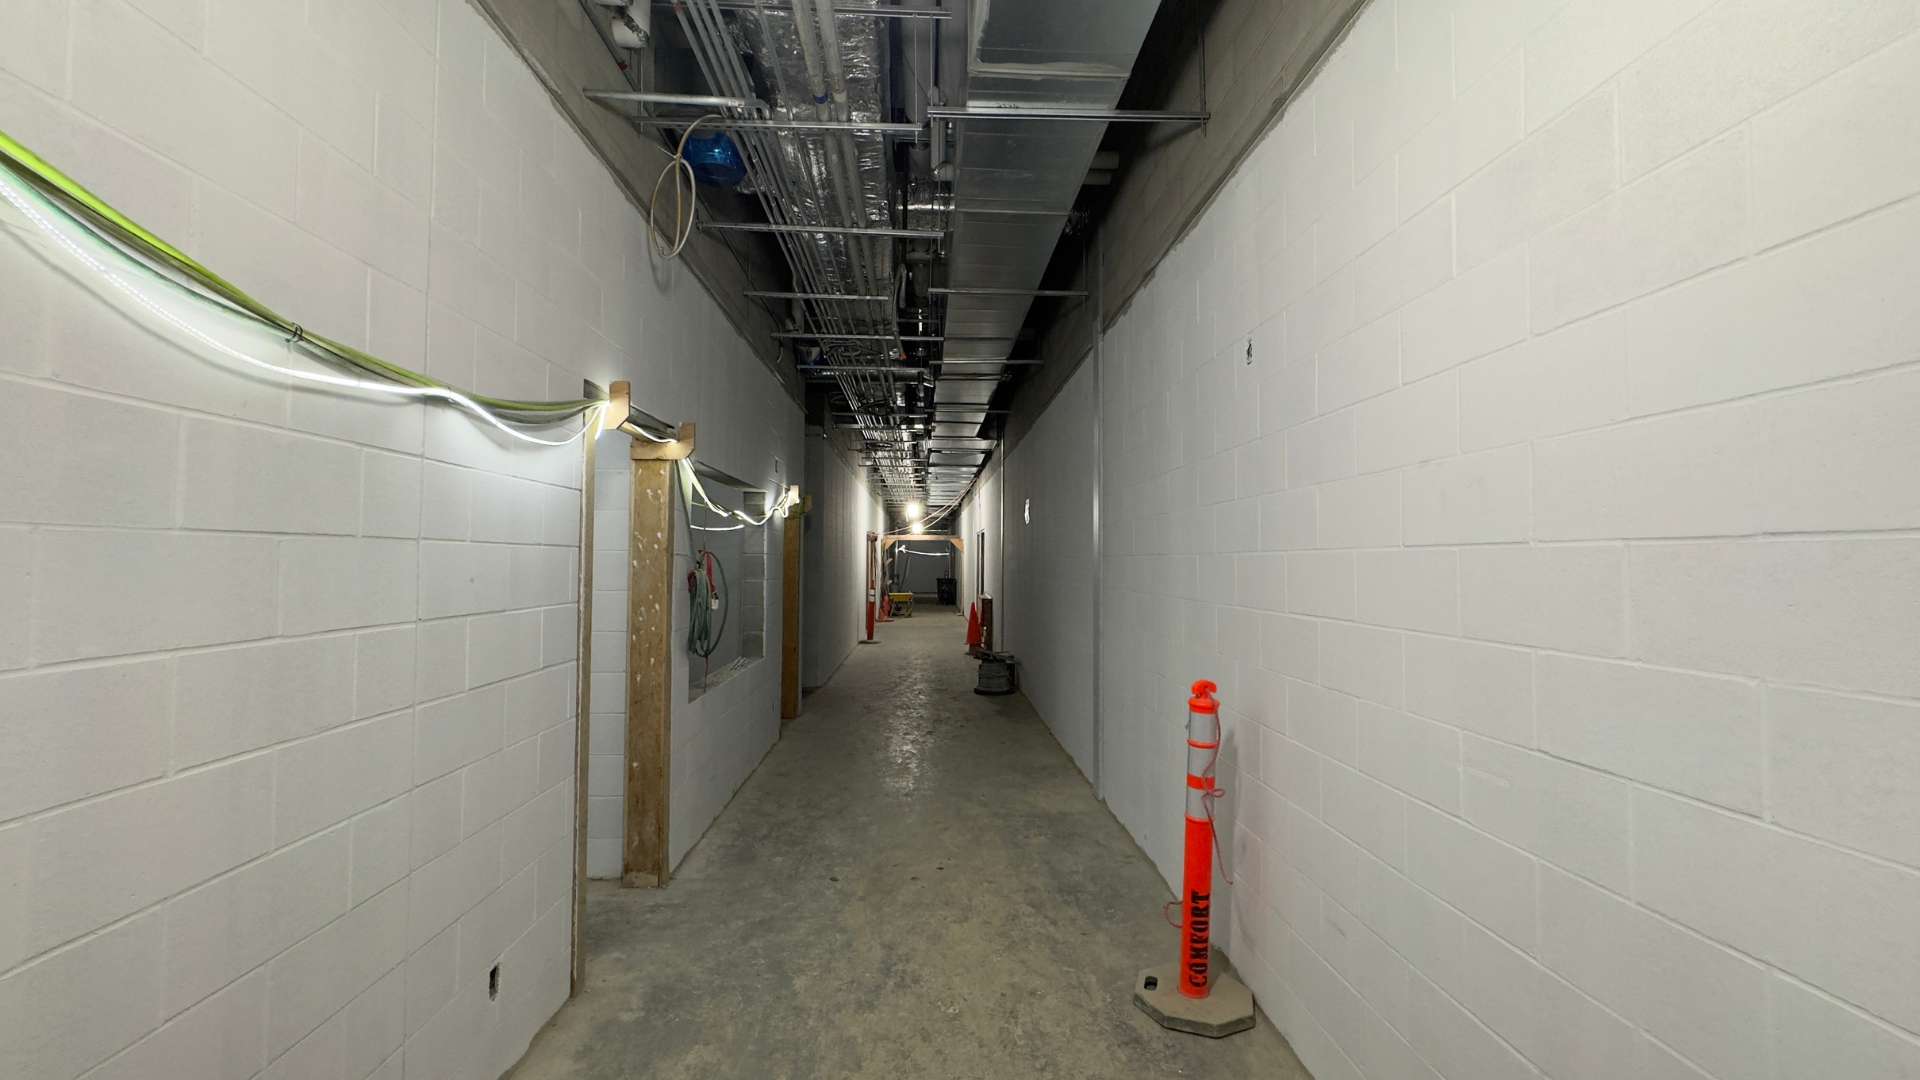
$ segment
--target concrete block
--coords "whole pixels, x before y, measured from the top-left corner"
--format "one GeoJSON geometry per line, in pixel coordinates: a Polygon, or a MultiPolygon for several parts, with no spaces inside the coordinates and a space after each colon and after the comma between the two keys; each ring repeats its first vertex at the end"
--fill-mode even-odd
{"type": "Polygon", "coordinates": [[[1920,902],[1920,876],[1746,819],[1643,790],[1635,792],[1635,892],[1639,902],[1687,926],[1909,1028],[1919,1012],[1920,936],[1907,916],[1920,902]]]}
{"type": "Polygon", "coordinates": [[[1450,638],[1409,635],[1406,642],[1408,710],[1421,716],[1517,745],[1533,745],[1534,719],[1530,655],[1520,650],[1450,638]]]}
{"type": "Polygon", "coordinates": [[[193,654],[177,660],[173,754],[175,767],[194,765],[328,730],[352,719],[354,643],[350,637],[331,637],[251,645],[193,654]]]}
{"type": "Polygon", "coordinates": [[[360,633],[354,637],[355,662],[354,677],[354,718],[364,718],[394,711],[414,703],[416,656],[416,626],[407,625],[360,633]]]}
{"type": "Polygon", "coordinates": [[[416,713],[415,784],[435,778],[472,763],[502,748],[504,721],[504,691],[498,684],[418,707],[416,713]]]}
{"type": "MultiPolygon", "coordinates": [[[[428,216],[424,205],[409,199],[379,182],[372,173],[370,156],[355,162],[309,133],[301,133],[295,221],[307,231],[323,238],[379,271],[419,290],[428,285],[428,216]]],[[[371,112],[365,122],[373,124],[371,112]]]]}
{"type": "Polygon", "coordinates": [[[1843,384],[1816,388],[1759,403],[1765,420],[1765,443],[1755,459],[1759,472],[1789,496],[1770,500],[1760,514],[1765,532],[1796,532],[1901,529],[1920,521],[1920,497],[1899,463],[1910,459],[1920,438],[1915,428],[1920,415],[1920,380],[1909,370],[1843,384]]]}
{"type": "Polygon", "coordinates": [[[1355,468],[1355,410],[1348,409],[1289,428],[1286,433],[1287,448],[1288,486],[1296,488],[1351,476],[1355,468]]]}
{"type": "Polygon", "coordinates": [[[34,534],[34,648],[40,662],[97,657],[271,636],[277,620],[272,585],[275,560],[272,541],[259,537],[141,532],[42,530],[34,534]]]}
{"type": "Polygon", "coordinates": [[[1305,748],[1351,766],[1356,760],[1358,735],[1355,700],[1347,695],[1307,683],[1290,680],[1287,684],[1287,736],[1305,748]]]}
{"type": "Polygon", "coordinates": [[[535,794],[539,763],[537,739],[527,739],[482,759],[462,771],[462,836],[471,836],[522,805],[535,794]]]}
{"type": "Polygon", "coordinates": [[[297,634],[411,621],[416,615],[419,578],[419,545],[409,540],[336,538],[282,540],[279,550],[279,591],[282,633],[297,634]]]}
{"type": "Polygon", "coordinates": [[[1920,105],[1920,40],[1910,36],[1803,91],[1754,120],[1753,143],[1755,242],[1764,248],[1892,202],[1920,190],[1920,105]]]}
{"type": "Polygon", "coordinates": [[[1409,1043],[1428,1062],[1445,1075],[1484,1077],[1488,1080],[1530,1080],[1538,1075],[1522,1057],[1432,982],[1416,973],[1410,984],[1410,1018],[1409,1043]]]}
{"type": "Polygon", "coordinates": [[[150,914],[122,924],[38,963],[0,977],[0,1062],[12,1076],[76,1076],[153,1030],[161,1020],[163,942],[159,917],[150,914]]]}
{"type": "Polygon", "coordinates": [[[419,616],[428,619],[508,608],[512,589],[511,571],[512,550],[500,545],[423,541],[420,547],[419,616]]]}
{"type": "Polygon", "coordinates": [[[1759,689],[1744,681],[1543,653],[1534,660],[1541,748],[1553,755],[1737,810],[1755,812],[1761,808],[1763,739],[1759,689]]]}
{"type": "Polygon", "coordinates": [[[1402,705],[1404,690],[1402,635],[1397,632],[1338,621],[1326,621],[1320,627],[1319,680],[1322,685],[1362,699],[1397,708],[1402,705]]]}
{"type": "MultiPolygon", "coordinates": [[[[188,1008],[344,914],[348,909],[349,834],[344,828],[310,838],[174,899],[164,909],[167,950],[165,1012],[169,1017],[188,1008]]],[[[255,978],[255,992],[265,991],[255,978]]]]}
{"type": "Polygon", "coordinates": [[[1461,271],[1475,267],[1604,197],[1615,188],[1615,95],[1610,87],[1593,94],[1533,133],[1463,184],[1455,194],[1457,262],[1461,271]]]}
{"type": "Polygon", "coordinates": [[[1772,503],[1778,499],[1778,475],[1761,467],[1768,457],[1768,410],[1760,404],[1736,403],[1712,410],[1661,417],[1538,442],[1533,446],[1535,531],[1541,539],[1554,540],[1748,534],[1759,531],[1772,503]]]}
{"type": "Polygon", "coordinates": [[[1462,741],[1462,817],[1476,826],[1513,845],[1610,888],[1623,892],[1629,890],[1630,834],[1628,786],[1616,778],[1534,752],[1468,735],[1462,741]]]}
{"type": "Polygon", "coordinates": [[[427,701],[457,693],[467,687],[466,671],[468,658],[466,620],[461,618],[435,620],[416,624],[416,680],[414,692],[418,700],[427,701]]]}
{"type": "Polygon", "coordinates": [[[1313,546],[1331,548],[1395,547],[1401,543],[1401,471],[1391,471],[1321,484],[1306,495],[1317,495],[1318,514],[1313,546]]]}
{"type": "Polygon", "coordinates": [[[1319,520],[1314,487],[1260,497],[1260,548],[1266,552],[1295,552],[1313,546],[1313,537],[1319,520]]]}
{"type": "Polygon", "coordinates": [[[1920,746],[1920,706],[1780,687],[1767,687],[1767,816],[1784,827],[1910,865],[1920,865],[1920,792],[1907,783],[1920,746]]]}
{"type": "Polygon", "coordinates": [[[167,768],[173,677],[172,665],[163,659],[78,669],[31,672],[0,681],[0,714],[9,718],[0,731],[0,820],[11,819],[160,776],[167,768]]]}
{"type": "MultiPolygon", "coordinates": [[[[171,413],[27,384],[7,383],[0,401],[0,454],[15,465],[0,480],[0,503],[6,504],[8,520],[29,523],[92,525],[167,526],[175,524],[174,491],[179,473],[176,457],[181,424],[171,413]]],[[[47,273],[44,267],[33,267],[26,272],[47,273]]]]}
{"type": "Polygon", "coordinates": [[[406,1028],[409,1034],[417,1031],[436,1015],[453,996],[458,964],[458,929],[455,923],[409,955],[404,965],[405,1005],[406,1028]]]}
{"type": "Polygon", "coordinates": [[[1739,258],[1749,250],[1748,136],[1737,131],[1706,146],[1538,236],[1529,247],[1531,321],[1535,332],[1548,330],[1585,315],[1653,291],[1739,258]]]}
{"type": "Polygon", "coordinates": [[[1461,549],[1460,556],[1461,633],[1468,637],[1606,656],[1622,655],[1626,647],[1626,614],[1625,549],[1618,545],[1532,547],[1492,546],[1461,549]]]}
{"type": "Polygon", "coordinates": [[[1401,219],[1408,219],[1520,141],[1523,134],[1524,83],[1520,54],[1515,53],[1460,93],[1445,111],[1409,139],[1397,156],[1401,219]]]}
{"type": "Polygon", "coordinates": [[[504,874],[514,874],[555,846],[571,844],[574,809],[573,783],[569,781],[545,791],[508,815],[502,824],[502,842],[501,863],[504,874]]]}
{"type": "Polygon", "coordinates": [[[1920,1069],[1920,1045],[1910,1036],[1799,983],[1777,975],[1769,981],[1772,1023],[1772,1053],[1778,1070],[1785,1075],[1830,1067],[1865,1080],[1892,1080],[1920,1069]]]}
{"type": "Polygon", "coordinates": [[[1457,380],[1451,372],[1422,380],[1357,405],[1352,408],[1354,435],[1354,464],[1356,472],[1368,473],[1458,453],[1457,380]]]}
{"type": "Polygon", "coordinates": [[[351,901],[355,906],[403,879],[411,870],[411,841],[412,825],[410,800],[403,795],[354,818],[349,826],[352,844],[351,883],[351,901]]]}
{"type": "Polygon", "coordinates": [[[1454,214],[1451,200],[1443,199],[1410,217],[1390,241],[1397,266],[1398,301],[1411,301],[1423,296],[1452,279],[1454,271],[1454,214]]]}
{"type": "Polygon", "coordinates": [[[1664,411],[1871,369],[1903,359],[1907,345],[1920,330],[1920,314],[1905,302],[1897,284],[1920,271],[1920,206],[1904,204],[1635,302],[1623,313],[1628,322],[1628,389],[1635,413],[1664,411]]]}
{"type": "Polygon", "coordinates": [[[75,105],[114,129],[138,134],[139,140],[173,160],[190,164],[198,173],[274,212],[290,216],[293,202],[297,131],[292,120],[249,89],[238,84],[185,43],[162,30],[149,19],[109,0],[89,0],[74,7],[72,99],[75,105]],[[157,83],[143,74],[165,69],[171,77],[157,83]],[[230,139],[231,131],[249,131],[247,141],[230,139]]]}
{"type": "Polygon", "coordinates": [[[1371,858],[1362,849],[1315,817],[1290,802],[1285,808],[1286,822],[1284,843],[1290,859],[1305,882],[1344,904],[1356,904],[1359,893],[1361,867],[1371,858]]]}
{"type": "Polygon", "coordinates": [[[1325,348],[1317,358],[1318,412],[1329,412],[1390,390],[1400,383],[1400,319],[1394,315],[1389,315],[1364,326],[1325,348]]]}
{"type": "Polygon", "coordinates": [[[1356,613],[1361,621],[1407,629],[1438,633],[1456,633],[1460,627],[1457,556],[1452,549],[1388,549],[1356,552],[1356,613]]]}
{"type": "Polygon", "coordinates": [[[360,531],[362,535],[409,539],[416,539],[420,533],[421,509],[421,463],[416,459],[369,451],[364,453],[361,466],[361,482],[360,531]]]}
{"type": "Polygon", "coordinates": [[[455,986],[484,985],[492,965],[500,959],[502,953],[532,925],[535,915],[535,877],[530,869],[520,872],[491,893],[458,922],[460,964],[455,986]]]}
{"type": "Polygon", "coordinates": [[[1327,824],[1390,866],[1404,866],[1406,841],[1405,822],[1405,798],[1398,792],[1345,765],[1329,762],[1322,771],[1322,816],[1327,824]]]}
{"type": "Polygon", "coordinates": [[[1920,587],[1912,542],[1898,539],[1814,539],[1770,542],[1711,542],[1635,546],[1627,567],[1634,615],[1634,653],[1644,660],[1665,665],[1904,696],[1920,693],[1920,676],[1908,661],[1920,645],[1920,623],[1912,597],[1920,587]]]}
{"type": "Polygon", "coordinates": [[[275,825],[277,841],[283,844],[343,820],[407,792],[413,775],[411,755],[414,720],[412,712],[403,712],[330,732],[275,751],[275,825]]]}
{"type": "Polygon", "coordinates": [[[1460,736],[1457,730],[1390,708],[1363,702],[1358,706],[1359,729],[1358,768],[1386,784],[1449,813],[1458,813],[1460,797],[1460,736]]]}
{"type": "MultiPolygon", "coordinates": [[[[300,319],[303,326],[351,344],[365,343],[368,310],[366,265],[326,241],[290,223],[284,216],[205,182],[197,182],[195,192],[199,236],[195,256],[233,280],[244,281],[249,294],[300,319]]],[[[307,387],[289,399],[302,408],[335,395],[307,387]]],[[[332,434],[346,434],[302,422],[303,413],[291,412],[294,427],[332,434]]],[[[342,392],[350,399],[365,398],[365,393],[342,392]]],[[[229,88],[236,96],[246,93],[238,86],[229,88]]]]}
{"type": "Polygon", "coordinates": [[[256,1074],[265,1062],[265,1020],[264,973],[256,973],[235,982],[186,1011],[87,1074],[90,1080],[142,1080],[157,1076],[192,1076],[220,1080],[244,1080],[256,1074]]]}
{"type": "Polygon", "coordinates": [[[1354,611],[1355,555],[1349,551],[1291,552],[1286,555],[1287,610],[1294,613],[1339,618],[1352,618],[1354,611]]]}
{"type": "Polygon", "coordinates": [[[463,780],[458,771],[415,787],[408,796],[410,824],[410,847],[412,868],[416,869],[450,851],[462,838],[461,821],[463,780]]]}
{"type": "Polygon", "coordinates": [[[1626,316],[1608,314],[1585,320],[1473,361],[1460,369],[1461,449],[1467,452],[1602,426],[1628,416],[1626,365],[1626,316]]]}
{"type": "Polygon", "coordinates": [[[1575,0],[1564,5],[1529,35],[1525,44],[1527,129],[1534,130],[1567,109],[1710,6],[1709,0],[1630,0],[1624,3],[1604,3],[1599,0],[1575,0]]]}
{"type": "Polygon", "coordinates": [[[269,1009],[268,1046],[271,1055],[289,1048],[399,964],[406,951],[408,926],[407,888],[395,886],[365,902],[277,957],[267,968],[269,1009]]]}
{"type": "Polygon", "coordinates": [[[1534,895],[1535,859],[1457,819],[1416,803],[1407,804],[1407,877],[1514,944],[1531,949],[1535,940],[1534,895]]]}
{"type": "Polygon", "coordinates": [[[1267,668],[1304,681],[1316,681],[1319,620],[1276,614],[1262,617],[1262,663],[1267,668]]]}
{"type": "Polygon", "coordinates": [[[30,866],[35,890],[25,898],[11,933],[0,941],[0,962],[11,964],[140,911],[173,894],[266,853],[271,845],[271,768],[266,758],[256,757],[184,775],[71,807],[33,821],[14,834],[24,866],[30,866]]]}
{"type": "Polygon", "coordinates": [[[1619,78],[1621,163],[1628,179],[1640,175],[1897,38],[1915,26],[1916,16],[1911,4],[1886,0],[1864,4],[1845,0],[1796,3],[1783,0],[1744,0],[1714,7],[1648,51],[1619,78]]]}
{"type": "Polygon", "coordinates": [[[1638,1037],[1632,1026],[1550,973],[1530,957],[1478,927],[1469,925],[1464,932],[1465,954],[1459,997],[1462,1004],[1542,1069],[1543,1074],[1558,1077],[1594,1077],[1628,1075],[1639,1057],[1638,1037]]]}
{"type": "Polygon", "coordinates": [[[182,524],[189,528],[231,531],[306,533],[353,533],[357,526],[361,493],[359,452],[348,446],[254,427],[188,418],[183,429],[182,524]]]}
{"type": "Polygon", "coordinates": [[[1455,457],[1405,470],[1406,543],[1413,544],[1459,544],[1525,540],[1531,535],[1533,515],[1530,487],[1533,456],[1525,446],[1455,457]]]}
{"type": "Polygon", "coordinates": [[[1574,985],[1718,1075],[1766,1075],[1769,1063],[1766,968],[1554,867],[1543,865],[1540,871],[1541,962],[1574,985]]]}
{"type": "Polygon", "coordinates": [[[1527,336],[1528,314],[1527,260],[1525,252],[1517,250],[1465,272],[1409,303],[1403,318],[1403,374],[1408,381],[1417,380],[1520,341],[1527,336]]]}
{"type": "Polygon", "coordinates": [[[541,615],[539,611],[518,611],[498,614],[477,615],[467,620],[468,645],[467,674],[469,686],[485,685],[528,673],[540,667],[541,615]]]}

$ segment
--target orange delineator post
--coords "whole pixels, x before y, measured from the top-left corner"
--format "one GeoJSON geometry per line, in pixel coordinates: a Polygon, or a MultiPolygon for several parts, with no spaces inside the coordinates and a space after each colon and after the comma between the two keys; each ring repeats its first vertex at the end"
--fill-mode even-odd
{"type": "Polygon", "coordinates": [[[1187,786],[1181,940],[1178,964],[1180,994],[1192,999],[1205,998],[1209,993],[1210,911],[1215,830],[1209,801],[1215,797],[1214,771],[1221,739],[1217,702],[1212,696],[1218,685],[1205,679],[1192,683],[1187,738],[1187,786]]]}
{"type": "Polygon", "coordinates": [[[867,561],[865,639],[869,643],[873,641],[876,615],[876,563],[875,548],[878,538],[877,534],[871,532],[867,534],[867,561]]]}

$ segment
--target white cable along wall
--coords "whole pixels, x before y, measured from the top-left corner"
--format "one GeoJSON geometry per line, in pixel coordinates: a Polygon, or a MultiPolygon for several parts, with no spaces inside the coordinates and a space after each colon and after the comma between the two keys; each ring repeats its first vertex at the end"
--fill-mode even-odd
{"type": "MultiPolygon", "coordinates": [[[[10,339],[0,354],[0,691],[0,1013],[0,1076],[249,1077],[268,1067],[388,1080],[402,1075],[497,1076],[565,996],[571,896],[580,447],[530,445],[457,408],[352,388],[295,385],[321,369],[273,336],[226,324],[97,254],[95,258],[211,340],[184,331],[75,259],[7,203],[0,246],[0,306],[10,339]]],[[[188,14],[104,0],[58,0],[0,11],[0,126],[118,207],[306,325],[437,378],[498,396],[546,400],[625,377],[649,411],[700,425],[700,458],[770,488],[800,460],[799,412],[688,274],[648,258],[645,224],[512,51],[463,0],[421,4],[209,5],[188,14]]],[[[681,791],[732,787],[778,725],[775,680],[741,684],[733,728],[712,712],[676,718],[676,730],[708,731],[731,755],[688,748],[681,791]]],[[[563,441],[579,426],[525,433],[563,441]]]]}

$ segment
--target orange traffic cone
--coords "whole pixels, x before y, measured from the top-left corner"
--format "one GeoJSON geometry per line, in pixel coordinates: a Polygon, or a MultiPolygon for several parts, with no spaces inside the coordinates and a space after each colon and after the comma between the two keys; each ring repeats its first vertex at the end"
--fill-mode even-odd
{"type": "Polygon", "coordinates": [[[981,645],[982,637],[982,629],[977,604],[970,604],[969,609],[966,644],[970,654],[981,645]]]}

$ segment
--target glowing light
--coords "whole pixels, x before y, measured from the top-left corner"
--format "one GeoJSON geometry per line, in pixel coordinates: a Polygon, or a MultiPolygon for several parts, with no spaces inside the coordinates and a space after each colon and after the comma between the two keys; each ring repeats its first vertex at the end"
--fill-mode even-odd
{"type": "Polygon", "coordinates": [[[911,500],[906,507],[906,514],[909,518],[917,521],[923,517],[924,507],[922,503],[918,500],[911,500]]]}

